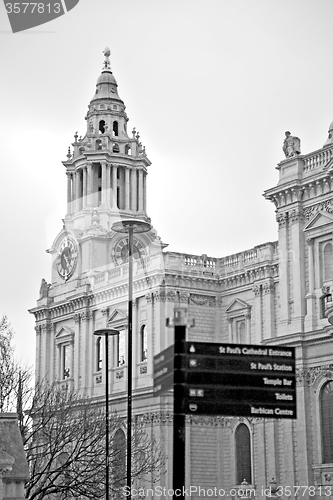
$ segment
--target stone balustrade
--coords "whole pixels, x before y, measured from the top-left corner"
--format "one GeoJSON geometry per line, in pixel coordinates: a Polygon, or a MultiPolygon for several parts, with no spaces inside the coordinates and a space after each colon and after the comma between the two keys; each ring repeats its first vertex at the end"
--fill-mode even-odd
{"type": "Polygon", "coordinates": [[[328,148],[326,149],[322,149],[307,155],[303,156],[304,165],[303,169],[304,173],[309,172],[315,169],[320,167],[324,167],[333,157],[333,148],[328,148]]]}
{"type": "MultiPolygon", "coordinates": [[[[134,281],[138,279],[158,273],[170,272],[174,271],[183,275],[211,277],[219,278],[219,277],[233,274],[238,272],[256,267],[266,263],[278,263],[278,246],[277,242],[269,242],[255,247],[251,249],[221,258],[214,258],[203,255],[184,254],[173,252],[167,252],[146,257],[133,262],[133,277],[134,281]]],[[[128,282],[128,263],[99,272],[91,278],[92,286],[93,290],[101,289],[111,283],[114,285],[128,282]]]]}

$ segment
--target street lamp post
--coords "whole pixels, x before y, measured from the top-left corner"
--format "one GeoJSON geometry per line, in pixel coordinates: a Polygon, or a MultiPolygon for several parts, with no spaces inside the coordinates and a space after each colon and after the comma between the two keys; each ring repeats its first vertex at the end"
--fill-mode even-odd
{"type": "Polygon", "coordinates": [[[109,372],[108,359],[109,361],[108,352],[109,354],[108,345],[108,337],[118,335],[119,331],[114,329],[108,328],[95,330],[93,334],[99,337],[105,336],[105,405],[106,421],[105,425],[106,435],[105,439],[106,459],[106,471],[105,475],[106,483],[106,490],[105,499],[109,500],[109,372]]]}
{"type": "Polygon", "coordinates": [[[111,229],[116,232],[123,233],[128,233],[128,256],[129,270],[128,293],[128,358],[127,391],[127,456],[126,481],[127,491],[131,491],[131,454],[132,416],[132,333],[133,289],[133,234],[148,232],[151,228],[150,224],[144,221],[136,219],[124,219],[113,224],[111,229]]]}

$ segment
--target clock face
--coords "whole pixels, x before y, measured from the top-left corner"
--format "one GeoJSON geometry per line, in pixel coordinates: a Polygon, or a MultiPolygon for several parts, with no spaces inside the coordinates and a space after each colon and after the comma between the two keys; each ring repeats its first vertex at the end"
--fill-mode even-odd
{"type": "MultiPolygon", "coordinates": [[[[121,239],[116,245],[114,252],[116,263],[120,265],[128,262],[129,249],[128,248],[128,238],[121,239]]],[[[133,238],[133,259],[137,259],[144,258],[147,254],[146,249],[139,239],[133,238]]]]}
{"type": "Polygon", "coordinates": [[[64,280],[68,280],[72,275],[75,269],[77,260],[78,252],[77,244],[72,238],[66,237],[62,242],[59,248],[58,254],[56,260],[56,267],[59,274],[64,280]]]}

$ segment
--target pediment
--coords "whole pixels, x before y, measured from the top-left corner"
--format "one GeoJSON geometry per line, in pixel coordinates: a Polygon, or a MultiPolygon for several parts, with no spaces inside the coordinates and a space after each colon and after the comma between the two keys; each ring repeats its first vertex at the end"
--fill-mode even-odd
{"type": "Polygon", "coordinates": [[[226,314],[227,313],[239,312],[245,309],[250,309],[251,307],[251,305],[237,298],[233,300],[226,310],[226,314]]]}
{"type": "Polygon", "coordinates": [[[325,211],[318,211],[307,224],[304,228],[304,231],[307,231],[333,223],[333,214],[325,211]]]}
{"type": "Polygon", "coordinates": [[[63,326],[56,334],[55,336],[57,339],[63,337],[70,336],[74,336],[74,330],[66,326],[63,326]]]}
{"type": "Polygon", "coordinates": [[[115,309],[112,313],[108,319],[107,323],[107,327],[108,326],[114,325],[119,323],[123,324],[126,320],[127,322],[127,313],[119,309],[115,309]]]}
{"type": "Polygon", "coordinates": [[[56,333],[55,338],[55,340],[57,345],[65,343],[73,343],[75,334],[74,330],[66,326],[64,326],[56,333]]]}

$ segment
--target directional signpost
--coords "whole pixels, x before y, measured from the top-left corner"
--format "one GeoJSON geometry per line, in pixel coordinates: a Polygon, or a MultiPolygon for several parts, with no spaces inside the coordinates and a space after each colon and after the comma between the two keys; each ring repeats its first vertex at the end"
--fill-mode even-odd
{"type": "Polygon", "coordinates": [[[250,417],[257,416],[272,418],[296,418],[295,350],[291,347],[252,345],[246,345],[193,342],[187,342],[186,377],[186,385],[184,397],[184,411],[188,414],[240,416],[250,417]]]}
{"type": "Polygon", "coordinates": [[[257,416],[271,418],[296,418],[295,348],[289,347],[256,345],[191,342],[183,342],[177,344],[182,352],[177,352],[173,345],[154,358],[154,395],[160,395],[170,389],[174,388],[174,401],[178,412],[188,414],[238,416],[249,417],[257,416]]]}
{"type": "MultiPolygon", "coordinates": [[[[295,351],[293,347],[278,346],[193,342],[185,342],[186,326],[179,325],[175,327],[175,344],[154,357],[154,396],[160,396],[172,388],[174,401],[173,458],[173,490],[182,491],[185,484],[185,415],[211,415],[295,419],[297,415],[296,404],[295,351]]],[[[174,500],[182,500],[185,496],[181,494],[177,499],[174,494],[174,500]]]]}

